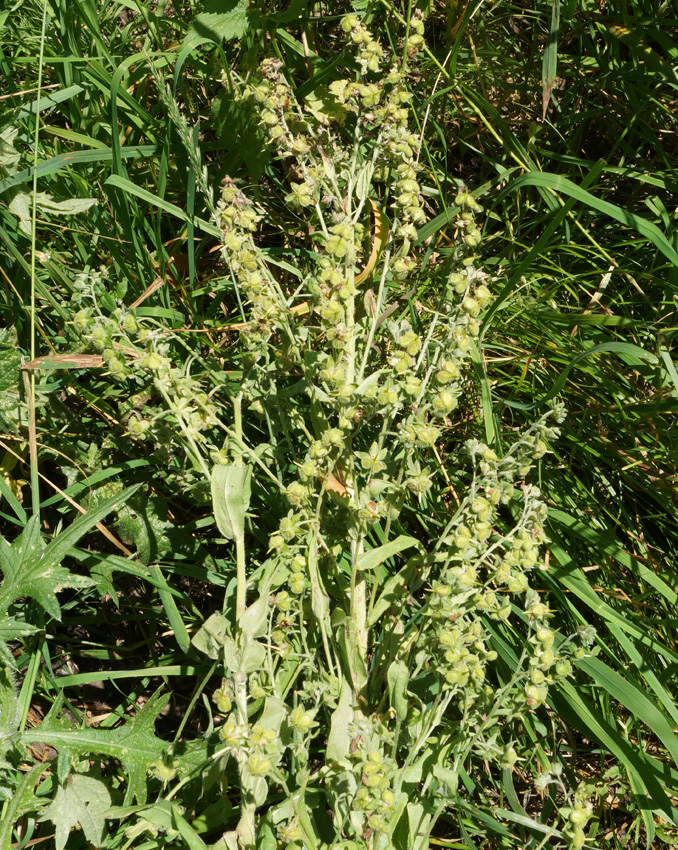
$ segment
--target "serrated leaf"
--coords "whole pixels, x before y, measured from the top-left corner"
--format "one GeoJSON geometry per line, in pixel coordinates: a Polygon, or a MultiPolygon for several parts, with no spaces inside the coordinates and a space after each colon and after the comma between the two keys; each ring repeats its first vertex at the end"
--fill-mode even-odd
{"type": "Polygon", "coordinates": [[[63,850],[71,830],[80,826],[89,842],[98,847],[103,846],[105,823],[105,813],[111,805],[111,797],[108,789],[102,781],[82,774],[74,774],[64,784],[59,786],[53,800],[43,813],[40,821],[51,820],[55,826],[55,842],[56,850],[63,850]]]}
{"type": "Polygon", "coordinates": [[[55,747],[61,753],[61,749],[80,755],[96,754],[115,758],[123,764],[128,780],[125,803],[135,799],[143,805],[146,798],[146,774],[153,764],[165,755],[170,744],[156,737],[154,729],[155,720],[167,703],[169,697],[157,691],[132,719],[115,729],[86,728],[82,729],[65,728],[61,716],[62,696],[58,699],[43,722],[38,728],[24,731],[17,736],[20,742],[28,745],[38,741],[55,747]]]}
{"type": "Polygon", "coordinates": [[[0,615],[5,614],[12,603],[21,597],[32,596],[54,619],[60,619],[61,612],[56,593],[65,587],[75,588],[92,586],[95,582],[90,577],[79,576],[60,566],[62,560],[82,537],[142,485],[135,485],[105,501],[96,509],[80,517],[65,530],[59,533],[47,546],[43,545],[40,535],[39,521],[37,517],[31,517],[20,535],[10,546],[4,539],[0,537],[0,565],[4,578],[0,591],[0,615]]]}
{"type": "Polygon", "coordinates": [[[251,468],[233,465],[216,465],[213,469],[211,479],[211,486],[213,506],[217,527],[222,534],[230,539],[239,540],[244,536],[244,522],[245,514],[249,506],[251,487],[251,468]]]}
{"type": "Polygon", "coordinates": [[[183,47],[197,46],[202,43],[210,41],[220,45],[224,41],[239,39],[247,32],[250,27],[248,8],[250,0],[217,0],[217,2],[205,3],[205,10],[194,18],[185,39],[183,47]]]}
{"type": "Polygon", "coordinates": [[[16,662],[13,656],[6,647],[6,643],[20,637],[34,634],[41,630],[33,625],[9,616],[5,616],[0,622],[0,659],[4,661],[9,667],[16,667],[16,662]]]}

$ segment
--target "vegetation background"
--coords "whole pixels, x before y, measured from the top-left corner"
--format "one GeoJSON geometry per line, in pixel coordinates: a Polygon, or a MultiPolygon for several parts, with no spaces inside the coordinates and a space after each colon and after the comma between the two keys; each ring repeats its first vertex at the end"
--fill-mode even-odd
{"type": "MultiPolygon", "coordinates": [[[[332,27],[345,12],[358,11],[387,46],[412,15],[412,2],[134,2],[25,2],[0,9],[0,457],[0,529],[19,560],[2,547],[1,626],[6,665],[0,721],[4,753],[0,847],[65,846],[152,847],[171,841],[193,848],[215,840],[233,818],[230,802],[206,797],[177,817],[156,804],[156,837],[130,830],[126,820],[102,819],[114,803],[76,771],[70,797],[57,796],[64,777],[50,767],[57,751],[124,790],[141,786],[169,740],[186,766],[199,762],[191,744],[212,722],[204,700],[221,681],[215,666],[196,654],[189,639],[232,589],[233,560],[215,528],[208,488],[178,456],[176,416],[163,420],[153,452],[143,440],[145,406],[156,403],[141,379],[128,378],[125,351],[108,339],[108,359],[76,333],[96,309],[110,316],[123,302],[167,334],[171,359],[216,391],[203,416],[219,416],[220,390],[239,381],[238,366],[228,366],[234,334],[223,328],[243,320],[229,272],[216,251],[221,234],[210,222],[214,187],[231,178],[253,187],[294,240],[279,178],[257,129],[230,96],[228,74],[245,74],[274,51],[300,87],[333,65],[332,27]],[[26,568],[41,536],[49,543],[42,566],[26,568]],[[112,729],[139,746],[140,758],[105,736],[112,729]],[[48,714],[59,696],[68,714],[48,714]],[[161,713],[158,685],[170,699],[161,713]]],[[[674,360],[678,287],[677,186],[678,19],[672,2],[593,0],[432,2],[426,6],[426,47],[408,80],[421,135],[426,222],[417,235],[431,257],[449,247],[458,189],[464,183],[484,208],[482,264],[505,284],[484,320],[482,356],[455,428],[501,446],[509,433],[528,426],[556,394],[569,410],[561,438],[539,467],[539,484],[549,504],[549,569],[538,577],[563,632],[592,624],[597,632],[593,655],[577,663],[575,679],[552,690],[547,718],[534,727],[555,761],[598,793],[588,846],[605,848],[674,846],[678,841],[678,793],[676,428],[678,377],[674,360]]],[[[498,817],[467,811],[441,821],[430,847],[559,847],[539,820],[541,803],[521,785],[520,772],[487,775],[498,817]]],[[[401,308],[406,315],[437,300],[436,281],[423,273],[401,308]]],[[[287,248],[273,227],[267,245],[273,256],[287,248]]],[[[156,769],[150,796],[162,802],[163,778],[156,769]]],[[[274,493],[258,512],[282,515],[274,493]]],[[[262,523],[250,531],[263,546],[271,529],[262,523]]],[[[536,746],[525,729],[524,752],[536,746]]]]}

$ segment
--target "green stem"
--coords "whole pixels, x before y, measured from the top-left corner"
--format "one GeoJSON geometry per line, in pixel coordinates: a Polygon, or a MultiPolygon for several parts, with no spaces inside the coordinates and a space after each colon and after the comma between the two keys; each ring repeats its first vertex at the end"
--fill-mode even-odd
{"type": "MultiPolygon", "coordinates": [[[[36,288],[37,198],[37,181],[39,149],[40,114],[47,16],[47,2],[44,0],[39,57],[35,118],[32,187],[31,253],[30,264],[30,360],[34,360],[36,356],[36,288]]],[[[32,513],[38,517],[40,513],[40,501],[36,434],[35,429],[35,371],[31,370],[29,386],[29,408],[30,412],[29,431],[29,443],[32,513]]]]}
{"type": "Polygon", "coordinates": [[[364,537],[361,532],[357,539],[353,540],[351,546],[351,559],[352,563],[350,615],[355,632],[357,647],[366,668],[367,666],[367,650],[368,646],[367,623],[367,582],[364,572],[358,570],[357,566],[358,560],[364,549],[364,537]]]}
{"type": "MultiPolygon", "coordinates": [[[[238,624],[246,609],[246,594],[247,588],[245,543],[244,536],[240,535],[235,538],[236,554],[236,573],[237,577],[236,598],[236,624],[238,624]]],[[[235,434],[239,443],[243,445],[242,410],[243,395],[241,390],[234,400],[234,422],[235,434]]],[[[242,453],[238,453],[234,459],[235,466],[243,467],[243,460],[242,453]]]]}

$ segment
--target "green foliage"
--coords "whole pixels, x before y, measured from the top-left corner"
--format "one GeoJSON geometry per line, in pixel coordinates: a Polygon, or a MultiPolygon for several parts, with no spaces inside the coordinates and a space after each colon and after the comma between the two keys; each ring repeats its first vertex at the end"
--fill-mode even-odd
{"type": "Polygon", "coordinates": [[[78,827],[82,829],[88,841],[97,847],[104,846],[105,815],[111,805],[111,797],[107,786],[101,780],[79,774],[75,774],[67,779],[65,783],[59,786],[52,801],[44,810],[41,817],[42,820],[50,819],[55,826],[55,845],[58,850],[65,848],[71,829],[78,827]]]}
{"type": "Polygon", "coordinates": [[[674,686],[676,581],[674,293],[675,23],[666,7],[550,3],[523,4],[259,3],[49,4],[45,42],[40,44],[42,5],[28,3],[1,15],[4,118],[0,133],[0,311],[1,539],[0,848],[51,839],[58,846],[266,848],[593,847],[675,846],[678,704],[674,686]],[[28,248],[36,199],[37,254],[28,248]],[[28,444],[37,442],[41,486],[28,444]],[[37,194],[31,186],[37,128],[37,194]],[[43,47],[43,90],[35,96],[43,47]]]}

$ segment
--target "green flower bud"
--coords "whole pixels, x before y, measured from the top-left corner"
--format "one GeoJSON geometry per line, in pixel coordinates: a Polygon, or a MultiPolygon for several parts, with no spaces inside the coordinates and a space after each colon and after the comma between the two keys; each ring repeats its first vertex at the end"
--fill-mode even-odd
{"type": "Polygon", "coordinates": [[[152,770],[154,775],[165,785],[176,777],[177,771],[173,765],[167,763],[161,759],[158,759],[153,765],[152,770]]]}
{"type": "Polygon", "coordinates": [[[265,777],[269,774],[272,768],[272,764],[269,759],[255,753],[250,756],[247,762],[248,767],[252,775],[255,776],[265,777]]]}

